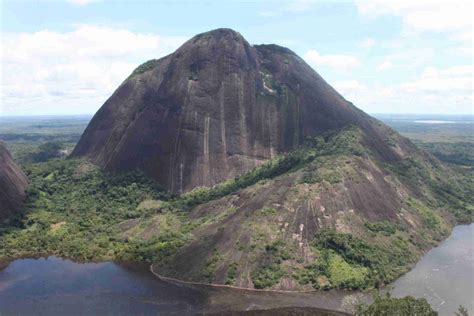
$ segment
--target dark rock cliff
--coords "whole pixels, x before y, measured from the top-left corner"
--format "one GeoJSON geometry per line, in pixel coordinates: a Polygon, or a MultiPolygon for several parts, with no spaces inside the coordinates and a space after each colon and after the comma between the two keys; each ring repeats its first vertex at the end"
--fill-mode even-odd
{"type": "Polygon", "coordinates": [[[1,142],[0,144],[0,222],[4,221],[20,210],[24,201],[26,196],[25,191],[28,185],[28,181],[25,175],[21,170],[14,162],[10,154],[1,142]]]}
{"type": "MultiPolygon", "coordinates": [[[[140,66],[120,86],[95,115],[73,152],[74,157],[86,157],[94,163],[110,171],[141,169],[154,178],[164,187],[174,192],[184,192],[198,186],[210,186],[249,170],[280,153],[290,151],[302,143],[306,138],[352,125],[361,127],[367,136],[364,142],[384,161],[393,161],[400,158],[400,153],[386,144],[387,127],[359,110],[334,90],[331,86],[297,55],[288,49],[275,45],[251,45],[237,32],[227,29],[217,29],[194,37],[181,46],[176,52],[158,60],[152,60],[140,66]]],[[[402,143],[402,151],[410,150],[412,144],[402,143]]]]}

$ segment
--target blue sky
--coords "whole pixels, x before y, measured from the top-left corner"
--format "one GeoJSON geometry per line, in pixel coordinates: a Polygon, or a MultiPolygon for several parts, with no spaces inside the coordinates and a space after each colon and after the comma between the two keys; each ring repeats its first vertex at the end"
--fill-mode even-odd
{"type": "Polygon", "coordinates": [[[2,35],[0,115],[93,114],[137,65],[149,59],[160,57],[172,52],[187,39],[198,33],[221,27],[233,28],[238,31],[251,43],[276,43],[290,48],[303,58],[346,98],[365,111],[373,113],[473,113],[473,69],[472,34],[473,7],[470,2],[442,1],[315,1],[309,0],[275,1],[168,1],[57,0],[53,1],[2,1],[1,6],[1,31],[2,35]]]}

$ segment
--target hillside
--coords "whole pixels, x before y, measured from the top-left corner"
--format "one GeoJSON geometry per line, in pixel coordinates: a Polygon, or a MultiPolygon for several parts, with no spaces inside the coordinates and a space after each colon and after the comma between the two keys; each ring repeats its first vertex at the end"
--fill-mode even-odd
{"type": "Polygon", "coordinates": [[[217,29],[194,37],[181,46],[176,52],[161,59],[148,61],[136,69],[120,86],[95,115],[80,140],[73,153],[73,157],[84,157],[108,171],[121,172],[138,169],[157,180],[165,189],[178,193],[185,192],[199,186],[211,186],[249,170],[282,153],[292,151],[304,143],[307,138],[353,125],[360,127],[363,131],[364,144],[372,149],[381,161],[395,161],[415,149],[410,142],[402,140],[394,148],[386,142],[392,131],[384,125],[364,113],[348,102],[330,86],[308,65],[289,49],[274,45],[251,45],[237,32],[227,29],[217,29]]]}
{"type": "Polygon", "coordinates": [[[184,220],[174,222],[171,227],[163,222],[171,213],[165,208],[150,220],[137,221],[125,230],[124,235],[153,241],[156,235],[179,231],[187,242],[172,256],[160,256],[159,247],[148,249],[149,260],[156,261],[152,268],[159,274],[192,281],[234,285],[240,287],[300,290],[335,288],[356,288],[377,287],[394,279],[407,270],[428,250],[448,235],[455,222],[472,222],[472,185],[428,155],[419,151],[394,163],[382,163],[374,158],[374,153],[362,146],[362,132],[354,127],[330,136],[316,146],[309,145],[282,158],[260,167],[250,173],[209,190],[197,189],[183,196],[175,205],[188,211],[184,220]],[[220,194],[230,187],[239,187],[231,194],[220,194]]]}
{"type": "Polygon", "coordinates": [[[20,227],[10,228],[0,238],[0,258],[46,253],[81,259],[143,261],[152,263],[152,271],[160,275],[187,281],[223,284],[240,287],[277,290],[358,289],[377,287],[393,280],[412,267],[423,254],[446,237],[456,223],[472,222],[474,178],[470,170],[463,174],[451,169],[384,124],[364,113],[342,97],[299,57],[288,49],[274,45],[251,45],[239,34],[226,28],[196,35],[171,55],[142,64],[126,79],[96,114],[83,134],[70,159],[57,159],[28,165],[25,170],[32,181],[26,216],[20,227]]]}
{"type": "Polygon", "coordinates": [[[20,210],[26,198],[25,191],[28,185],[28,181],[26,177],[19,167],[15,163],[10,154],[1,141],[0,143],[0,223],[5,221],[14,215],[20,210]]]}

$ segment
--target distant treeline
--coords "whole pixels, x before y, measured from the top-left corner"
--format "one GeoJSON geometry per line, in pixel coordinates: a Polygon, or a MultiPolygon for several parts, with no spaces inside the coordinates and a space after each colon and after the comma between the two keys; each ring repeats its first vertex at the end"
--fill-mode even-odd
{"type": "Polygon", "coordinates": [[[77,143],[79,140],[81,135],[79,133],[61,134],[53,134],[31,133],[23,133],[19,134],[15,133],[5,133],[0,135],[0,140],[11,142],[25,141],[44,142],[62,141],[63,142],[72,142],[77,143]]]}

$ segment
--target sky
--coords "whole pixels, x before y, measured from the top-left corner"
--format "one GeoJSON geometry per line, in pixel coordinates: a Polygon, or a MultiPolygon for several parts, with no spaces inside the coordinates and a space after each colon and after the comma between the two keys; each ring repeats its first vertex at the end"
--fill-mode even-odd
{"type": "Polygon", "coordinates": [[[48,1],[0,0],[0,27],[1,41],[0,70],[0,116],[20,115],[93,114],[138,65],[150,59],[162,57],[172,52],[188,39],[199,33],[222,27],[231,28],[239,32],[252,44],[275,43],[289,48],[300,56],[347,99],[368,113],[405,113],[474,114],[473,31],[474,8],[471,1],[376,0],[356,1],[324,1],[302,0],[272,1],[213,1],[209,0],[167,1],[61,0],[48,1]]]}

